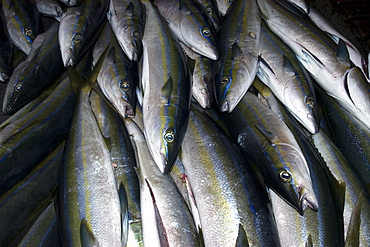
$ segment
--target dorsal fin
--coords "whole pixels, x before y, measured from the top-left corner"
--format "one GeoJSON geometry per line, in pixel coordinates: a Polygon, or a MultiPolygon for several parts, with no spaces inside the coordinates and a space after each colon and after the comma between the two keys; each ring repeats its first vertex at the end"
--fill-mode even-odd
{"type": "Polygon", "coordinates": [[[337,52],[336,54],[338,62],[339,62],[344,65],[350,67],[351,65],[350,59],[349,57],[349,53],[347,47],[345,43],[342,39],[339,39],[338,45],[337,48],[337,52]]]}
{"type": "Polygon", "coordinates": [[[289,58],[284,55],[283,56],[283,68],[284,72],[288,74],[289,75],[294,76],[296,73],[296,71],[293,65],[289,59],[289,58]]]}
{"type": "Polygon", "coordinates": [[[309,234],[307,238],[307,240],[305,244],[305,247],[313,247],[313,243],[311,234],[309,234]]]}
{"type": "Polygon", "coordinates": [[[82,219],[80,225],[80,234],[81,246],[84,247],[98,247],[99,245],[96,238],[91,230],[88,225],[86,219],[82,219]]]}
{"type": "Polygon", "coordinates": [[[258,124],[254,124],[258,131],[265,136],[268,141],[270,145],[276,141],[277,137],[277,135],[276,134],[269,131],[265,128],[262,126],[258,124]]]}
{"type": "Polygon", "coordinates": [[[360,241],[359,237],[360,231],[361,217],[360,219],[361,213],[361,206],[364,200],[363,190],[362,190],[359,195],[357,199],[357,201],[355,207],[352,212],[345,241],[345,247],[356,247],[360,245],[360,241]]]}
{"type": "Polygon", "coordinates": [[[238,238],[237,236],[235,247],[248,247],[249,245],[247,236],[245,231],[242,225],[240,223],[239,225],[238,238]]]}
{"type": "Polygon", "coordinates": [[[121,236],[122,246],[126,246],[128,238],[129,223],[128,208],[128,204],[126,191],[124,186],[122,182],[121,182],[119,186],[118,192],[119,196],[120,205],[121,215],[121,236]]]}
{"type": "Polygon", "coordinates": [[[128,13],[133,14],[134,12],[134,6],[132,2],[130,0],[130,2],[127,7],[126,10],[128,13]]]}
{"type": "Polygon", "coordinates": [[[161,89],[161,97],[164,99],[162,100],[168,101],[172,93],[173,85],[173,80],[171,76],[170,76],[168,80],[165,83],[161,89]]]}
{"type": "Polygon", "coordinates": [[[184,15],[188,15],[190,14],[190,10],[187,4],[184,0],[179,0],[179,9],[181,14],[184,15]]]}

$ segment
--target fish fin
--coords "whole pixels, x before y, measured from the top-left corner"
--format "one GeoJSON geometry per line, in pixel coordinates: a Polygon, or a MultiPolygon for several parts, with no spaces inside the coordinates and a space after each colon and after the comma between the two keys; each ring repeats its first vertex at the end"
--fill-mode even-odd
{"type": "Polygon", "coordinates": [[[249,245],[247,236],[245,231],[242,225],[243,224],[239,224],[239,226],[238,237],[237,237],[235,246],[238,247],[248,247],[249,245]]]}
{"type": "Polygon", "coordinates": [[[203,234],[202,229],[201,227],[198,227],[199,244],[200,247],[205,247],[204,238],[203,234]]]}
{"type": "Polygon", "coordinates": [[[134,14],[134,6],[132,2],[130,0],[130,2],[126,8],[126,11],[131,14],[134,14]]]}
{"type": "Polygon", "coordinates": [[[98,247],[99,245],[99,244],[96,238],[91,230],[88,225],[86,219],[82,219],[80,225],[80,234],[81,246],[84,247],[98,247]]]}
{"type": "Polygon", "coordinates": [[[351,216],[347,232],[345,243],[345,247],[354,247],[359,246],[360,240],[359,242],[359,237],[361,220],[360,216],[361,216],[361,206],[364,201],[364,199],[363,190],[362,189],[357,199],[357,201],[353,210],[351,216]]]}
{"type": "Polygon", "coordinates": [[[107,59],[108,59],[114,63],[116,63],[115,48],[113,45],[109,50],[108,54],[107,55],[107,59]]]}
{"type": "Polygon", "coordinates": [[[296,73],[296,71],[292,63],[289,59],[289,58],[284,55],[283,56],[283,68],[284,72],[288,74],[289,75],[294,76],[296,73]]]}
{"type": "Polygon", "coordinates": [[[269,85],[270,79],[270,74],[275,75],[274,71],[272,69],[265,60],[261,57],[260,56],[258,67],[257,74],[256,74],[258,77],[264,84],[269,85]]]}
{"type": "Polygon", "coordinates": [[[118,192],[120,204],[121,216],[121,237],[122,245],[125,247],[128,239],[128,237],[129,219],[128,206],[127,196],[125,188],[122,182],[121,182],[119,186],[118,192]]]}
{"type": "Polygon", "coordinates": [[[235,42],[232,46],[232,57],[234,58],[240,56],[244,55],[243,54],[243,52],[237,42],[235,42]]]}
{"type": "Polygon", "coordinates": [[[304,56],[305,57],[303,57],[296,55],[297,58],[302,65],[309,71],[314,71],[317,67],[321,69],[324,65],[320,62],[321,61],[308,51],[307,50],[303,50],[301,51],[304,56]]]}
{"type": "Polygon", "coordinates": [[[339,206],[340,213],[342,216],[344,211],[345,199],[346,185],[344,182],[340,183],[333,175],[328,167],[326,167],[327,169],[326,168],[328,178],[331,185],[334,190],[334,192],[338,206],[339,206]]]}
{"type": "Polygon", "coordinates": [[[305,244],[305,247],[313,247],[312,235],[310,233],[307,238],[307,240],[305,244]]]}
{"type": "Polygon", "coordinates": [[[345,43],[342,39],[339,39],[338,45],[337,48],[337,52],[336,54],[338,62],[339,62],[344,65],[350,67],[351,65],[350,59],[349,57],[349,53],[347,47],[345,43]]]}
{"type": "Polygon", "coordinates": [[[181,14],[184,15],[189,15],[191,13],[188,6],[184,0],[180,0],[179,3],[179,9],[181,14]]]}
{"type": "Polygon", "coordinates": [[[173,80],[171,76],[165,83],[161,89],[161,96],[163,99],[163,100],[167,102],[169,99],[171,95],[173,87],[173,80]]]}
{"type": "Polygon", "coordinates": [[[272,144],[275,140],[276,142],[277,137],[276,134],[269,131],[265,128],[262,126],[258,124],[254,124],[258,131],[262,134],[268,139],[269,143],[270,144],[272,144]]]}

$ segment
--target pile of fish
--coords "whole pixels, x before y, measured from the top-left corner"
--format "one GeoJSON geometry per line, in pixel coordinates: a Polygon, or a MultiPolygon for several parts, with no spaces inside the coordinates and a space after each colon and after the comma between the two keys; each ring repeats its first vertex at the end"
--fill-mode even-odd
{"type": "Polygon", "coordinates": [[[0,246],[284,246],[370,246],[370,134],[370,90],[368,66],[359,50],[304,0],[108,0],[1,0],[0,81],[7,84],[2,111],[12,115],[0,125],[0,246]]]}

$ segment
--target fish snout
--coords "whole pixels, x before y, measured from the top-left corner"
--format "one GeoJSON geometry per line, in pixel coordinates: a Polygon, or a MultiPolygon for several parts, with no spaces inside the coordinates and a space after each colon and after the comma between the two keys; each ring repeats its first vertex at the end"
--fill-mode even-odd
{"type": "Polygon", "coordinates": [[[312,190],[312,192],[307,189],[308,188],[303,187],[300,191],[300,198],[299,211],[301,211],[303,216],[303,213],[307,208],[308,207],[312,209],[313,211],[317,212],[319,207],[318,204],[318,202],[316,196],[312,190]]]}
{"type": "Polygon", "coordinates": [[[62,56],[64,67],[67,67],[65,68],[72,66],[70,67],[74,67],[75,65],[75,61],[72,49],[70,48],[66,49],[65,49],[63,53],[62,51],[62,56]]]}

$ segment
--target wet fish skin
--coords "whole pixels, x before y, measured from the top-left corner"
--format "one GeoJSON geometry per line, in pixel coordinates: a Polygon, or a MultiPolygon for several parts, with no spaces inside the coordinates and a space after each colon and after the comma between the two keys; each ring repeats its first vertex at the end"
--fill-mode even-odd
{"type": "Polygon", "coordinates": [[[264,184],[253,168],[252,163],[248,162],[236,146],[203,111],[192,105],[190,113],[188,126],[182,146],[182,151],[180,157],[187,173],[187,178],[194,194],[194,199],[199,212],[201,228],[205,246],[235,246],[244,231],[244,241],[251,246],[279,246],[276,229],[272,215],[269,209],[269,204],[264,184]]]}
{"type": "Polygon", "coordinates": [[[53,194],[55,193],[57,186],[58,170],[62,155],[65,141],[63,141],[49,152],[45,154],[27,174],[23,179],[19,181],[7,191],[0,196],[0,214],[2,219],[0,231],[0,244],[3,246],[9,246],[22,231],[27,229],[28,225],[32,223],[43,210],[51,202],[53,194]]]}
{"type": "Polygon", "coordinates": [[[219,37],[220,47],[221,52],[219,60],[215,62],[214,68],[215,74],[215,94],[218,106],[221,112],[232,112],[252,83],[257,73],[258,53],[261,19],[259,15],[258,8],[255,0],[245,0],[241,1],[235,1],[230,7],[229,13],[223,21],[221,25],[219,37]]]}
{"type": "Polygon", "coordinates": [[[110,25],[106,24],[102,31],[98,40],[94,47],[93,58],[96,61],[108,44],[112,47],[103,64],[98,76],[97,81],[100,88],[104,94],[114,106],[123,118],[135,116],[136,91],[135,90],[139,80],[138,75],[138,70],[136,62],[130,61],[123,50],[121,48],[116,38],[111,29],[110,25]]]}
{"type": "Polygon", "coordinates": [[[228,8],[229,10],[231,3],[232,5],[233,0],[216,0],[215,2],[220,14],[221,14],[221,17],[223,17],[227,14],[228,8]]]}
{"type": "Polygon", "coordinates": [[[198,3],[203,7],[206,12],[208,16],[210,21],[212,22],[216,32],[219,30],[220,26],[220,15],[215,3],[213,0],[197,0],[198,3]]]}
{"type": "Polygon", "coordinates": [[[150,153],[144,134],[136,124],[130,119],[124,119],[125,125],[131,138],[132,144],[136,154],[137,166],[136,170],[139,177],[140,185],[140,196],[143,227],[143,241],[144,245],[157,246],[200,246],[200,241],[197,230],[190,212],[185,202],[169,174],[163,174],[156,165],[150,153]]]}
{"type": "Polygon", "coordinates": [[[280,241],[282,246],[290,247],[297,246],[305,246],[309,238],[313,246],[344,246],[343,222],[342,217],[342,208],[336,195],[335,190],[340,185],[332,186],[332,176],[326,167],[325,162],[313,144],[310,135],[299,123],[294,117],[276,97],[268,87],[261,82],[255,81],[253,85],[256,87],[258,91],[266,101],[268,106],[277,116],[284,121],[291,131],[304,155],[308,165],[313,188],[317,197],[319,208],[317,212],[310,210],[306,210],[303,216],[302,216],[283,200],[274,192],[270,189],[270,196],[275,217],[278,227],[280,241]],[[320,206],[325,204],[325,208],[320,206]]]}
{"type": "Polygon", "coordinates": [[[205,57],[200,57],[195,59],[195,63],[193,73],[193,79],[192,94],[199,104],[205,109],[210,108],[213,102],[213,90],[214,82],[212,74],[212,67],[211,60],[205,57]]]}
{"type": "Polygon", "coordinates": [[[15,68],[7,86],[3,102],[3,114],[9,114],[13,113],[38,96],[46,88],[58,78],[65,70],[63,65],[58,42],[58,38],[59,22],[55,21],[47,31],[41,34],[35,39],[30,52],[26,59],[15,68]]]}
{"type": "Polygon", "coordinates": [[[207,17],[195,2],[186,0],[155,0],[154,3],[157,6],[160,13],[166,20],[175,37],[195,52],[216,61],[219,56],[219,47],[216,34],[211,23],[209,22],[207,17]]]}
{"type": "Polygon", "coordinates": [[[317,200],[313,188],[307,163],[294,137],[287,126],[267,107],[252,93],[247,92],[234,111],[230,114],[222,114],[223,120],[225,121],[231,136],[241,149],[243,153],[252,159],[258,166],[269,188],[274,190],[302,215],[308,206],[316,212],[318,208],[317,200]],[[285,179],[285,174],[288,179],[285,179]]]}
{"type": "Polygon", "coordinates": [[[34,40],[41,30],[41,19],[36,6],[33,1],[21,0],[17,1],[9,0],[3,0],[2,3],[2,7],[7,25],[10,37],[14,45],[28,55],[31,49],[32,44],[34,40]]]}
{"type": "Polygon", "coordinates": [[[81,5],[67,8],[66,12],[62,15],[59,28],[58,38],[64,67],[68,67],[70,66],[75,67],[81,59],[83,54],[91,47],[106,19],[106,11],[108,7],[108,0],[84,0],[81,5]]]}
{"type": "Polygon", "coordinates": [[[151,154],[160,170],[165,173],[169,172],[179,150],[185,131],[187,123],[190,104],[191,92],[191,85],[188,68],[187,68],[184,55],[172,34],[165,21],[160,15],[158,11],[148,0],[144,2],[147,12],[146,22],[143,40],[143,46],[142,87],[144,95],[143,98],[143,119],[145,134],[151,154]]]}
{"type": "Polygon", "coordinates": [[[109,152],[95,119],[89,101],[89,96],[91,88],[85,81],[85,85],[81,89],[68,137],[67,139],[66,148],[60,168],[58,208],[58,214],[61,230],[63,245],[70,246],[83,246],[84,238],[88,241],[93,239],[100,246],[121,246],[121,210],[120,203],[109,152]],[[80,228],[83,224],[85,229],[80,234],[80,228]],[[88,231],[92,236],[85,232],[88,231]]]}
{"type": "Polygon", "coordinates": [[[30,112],[20,117],[15,121],[5,126],[0,133],[0,173],[3,180],[0,181],[0,195],[2,195],[22,178],[26,176],[43,156],[50,151],[57,145],[65,139],[68,133],[73,113],[73,108],[76,101],[76,96],[67,77],[58,86],[46,99],[30,112]],[[13,164],[19,164],[15,167],[13,164]]]}
{"type": "Polygon", "coordinates": [[[53,17],[57,19],[59,19],[62,15],[64,11],[65,8],[64,7],[60,2],[59,0],[35,0],[36,5],[38,9],[41,14],[49,17],[53,17]]]}
{"type": "Polygon", "coordinates": [[[126,195],[128,206],[128,222],[129,226],[128,235],[128,245],[138,245],[142,244],[142,231],[140,207],[140,195],[138,178],[135,170],[136,164],[135,154],[132,148],[130,139],[125,126],[120,116],[113,111],[97,93],[91,91],[90,98],[91,108],[97,120],[99,128],[107,144],[107,146],[110,152],[112,166],[115,177],[117,189],[120,189],[120,185],[122,185],[126,195]]]}
{"type": "Polygon", "coordinates": [[[116,36],[119,43],[122,49],[126,54],[128,58],[132,61],[137,61],[141,58],[142,52],[142,40],[144,25],[144,10],[140,0],[136,0],[130,1],[127,0],[123,1],[114,0],[110,0],[109,9],[107,16],[113,31],[116,36]]]}
{"type": "Polygon", "coordinates": [[[2,4],[0,4],[0,82],[7,82],[9,79],[12,73],[12,69],[13,45],[10,38],[6,23],[4,14],[2,10],[2,4]]]}
{"type": "Polygon", "coordinates": [[[259,69],[258,70],[257,75],[273,92],[277,97],[289,110],[303,126],[304,126],[313,134],[318,132],[318,104],[316,99],[312,82],[304,67],[300,64],[292,50],[273,33],[269,30],[264,21],[263,20],[261,30],[261,36],[259,49],[260,55],[259,69]]]}

